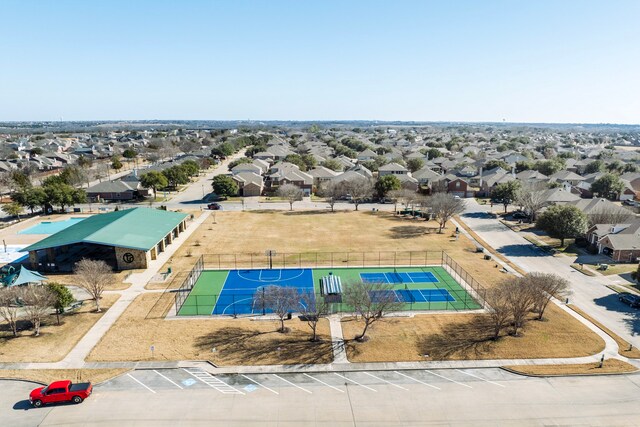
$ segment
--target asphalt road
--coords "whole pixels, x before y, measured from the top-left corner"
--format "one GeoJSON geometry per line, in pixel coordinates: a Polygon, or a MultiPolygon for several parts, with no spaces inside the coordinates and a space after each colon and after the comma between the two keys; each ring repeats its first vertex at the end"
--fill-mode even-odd
{"type": "Polygon", "coordinates": [[[640,311],[629,307],[619,301],[615,292],[605,286],[611,282],[606,277],[589,277],[573,269],[568,261],[563,255],[553,256],[535,246],[488,214],[490,207],[486,205],[479,205],[474,199],[468,199],[466,212],[460,218],[483,239],[497,251],[526,271],[553,272],[565,278],[570,281],[573,293],[569,298],[572,303],[581,308],[612,330],[629,341],[635,346],[640,346],[640,311]]]}
{"type": "Polygon", "coordinates": [[[327,425],[339,426],[454,425],[489,426],[560,425],[638,425],[640,412],[640,375],[564,378],[529,378],[511,374],[499,369],[482,369],[385,372],[378,371],[343,373],[222,375],[215,377],[198,370],[173,369],[135,371],[96,387],[93,395],[81,405],[64,405],[34,409],[24,399],[34,384],[14,381],[2,381],[0,399],[0,425],[12,426],[135,425],[173,426],[207,425],[234,426],[260,425],[303,426],[327,425]]]}

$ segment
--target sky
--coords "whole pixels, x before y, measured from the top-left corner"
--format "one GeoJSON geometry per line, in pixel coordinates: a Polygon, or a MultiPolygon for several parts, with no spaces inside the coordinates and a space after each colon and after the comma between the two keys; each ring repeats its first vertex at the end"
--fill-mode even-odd
{"type": "Polygon", "coordinates": [[[0,11],[0,121],[47,120],[149,120],[153,119],[234,120],[335,120],[482,121],[640,124],[640,1],[591,0],[477,1],[342,0],[182,1],[142,0],[128,1],[2,0],[0,11]]]}

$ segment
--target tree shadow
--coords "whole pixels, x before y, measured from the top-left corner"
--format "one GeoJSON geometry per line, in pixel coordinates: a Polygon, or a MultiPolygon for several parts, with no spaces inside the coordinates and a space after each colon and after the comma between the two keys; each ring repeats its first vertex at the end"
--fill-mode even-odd
{"type": "Polygon", "coordinates": [[[550,255],[543,250],[531,244],[516,244],[514,245],[509,245],[503,246],[496,250],[500,253],[506,256],[521,257],[545,257],[550,255]]]}
{"type": "Polygon", "coordinates": [[[338,212],[333,211],[333,213],[328,207],[327,210],[320,210],[298,211],[288,211],[284,212],[284,215],[289,216],[306,216],[334,214],[338,212]]]}
{"type": "Polygon", "coordinates": [[[431,232],[431,228],[430,227],[411,225],[406,225],[402,226],[398,226],[390,228],[389,231],[390,237],[393,239],[408,239],[420,237],[431,232]]]}
{"type": "Polygon", "coordinates": [[[285,334],[275,331],[262,331],[236,327],[231,327],[203,335],[197,338],[195,344],[201,351],[210,351],[215,348],[216,354],[223,358],[232,360],[236,363],[245,364],[309,364],[330,363],[334,357],[331,341],[310,342],[310,332],[293,330],[285,334]]]}
{"type": "Polygon", "coordinates": [[[624,314],[623,320],[630,330],[632,335],[640,334],[640,310],[629,306],[620,301],[617,292],[609,295],[599,298],[593,300],[598,305],[605,308],[609,311],[613,311],[624,314]]]}
{"type": "Polygon", "coordinates": [[[493,339],[493,331],[490,318],[483,316],[478,316],[467,322],[446,325],[440,333],[426,336],[420,339],[417,344],[420,354],[428,355],[431,360],[443,360],[452,358],[473,356],[477,358],[487,353],[495,342],[493,339]]]}

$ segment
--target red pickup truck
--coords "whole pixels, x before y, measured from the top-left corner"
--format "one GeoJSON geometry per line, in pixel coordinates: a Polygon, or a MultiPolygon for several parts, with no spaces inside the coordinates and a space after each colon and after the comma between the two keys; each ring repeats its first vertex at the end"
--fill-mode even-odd
{"type": "Polygon", "coordinates": [[[52,382],[49,386],[37,388],[31,391],[29,399],[31,403],[34,407],[40,407],[46,404],[64,402],[80,403],[91,395],[92,391],[92,384],[89,382],[75,384],[68,380],[52,382]]]}

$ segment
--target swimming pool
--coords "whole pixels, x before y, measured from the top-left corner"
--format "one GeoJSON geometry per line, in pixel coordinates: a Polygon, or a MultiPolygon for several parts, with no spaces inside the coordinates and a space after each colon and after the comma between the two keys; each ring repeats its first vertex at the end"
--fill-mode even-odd
{"type": "Polygon", "coordinates": [[[73,217],[62,221],[43,221],[36,225],[26,229],[18,232],[18,234],[54,234],[71,226],[86,219],[85,217],[73,217]]]}

